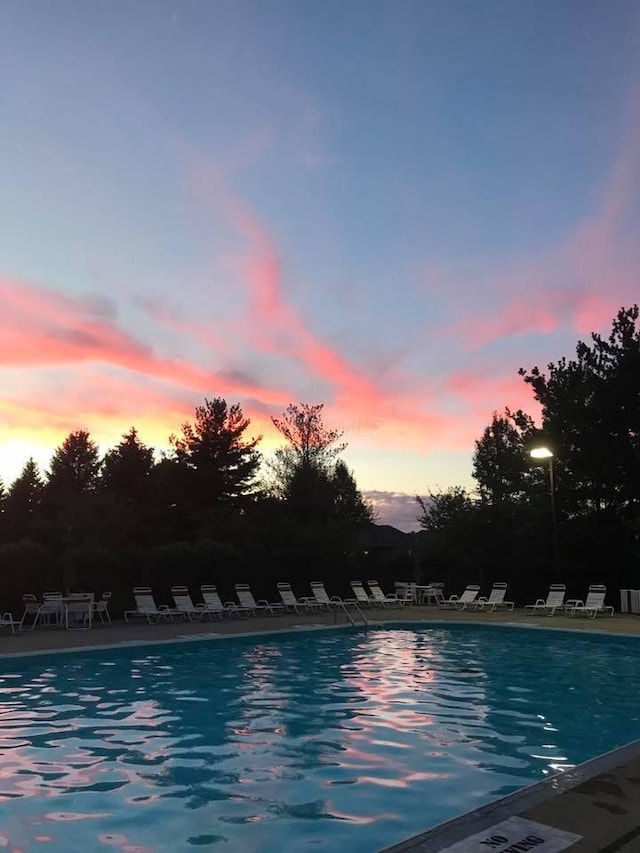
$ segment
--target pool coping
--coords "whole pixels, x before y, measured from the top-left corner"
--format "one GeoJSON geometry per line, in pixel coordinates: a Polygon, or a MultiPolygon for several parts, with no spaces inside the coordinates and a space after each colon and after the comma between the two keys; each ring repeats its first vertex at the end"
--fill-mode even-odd
{"type": "MultiPolygon", "coordinates": [[[[553,820],[553,811],[563,815],[564,809],[559,803],[559,798],[576,790],[593,780],[606,780],[609,787],[618,770],[631,767],[633,773],[640,772],[640,739],[586,761],[569,770],[563,771],[492,802],[439,824],[419,834],[382,849],[378,853],[437,853],[445,850],[480,832],[489,830],[498,823],[513,817],[524,817],[529,820],[544,804],[552,807],[545,809],[545,825],[565,831],[567,821],[553,820]],[[559,808],[553,809],[554,801],[559,808]]],[[[626,836],[630,833],[620,831],[620,816],[613,808],[608,815],[609,821],[600,813],[601,820],[612,825],[601,827],[609,838],[604,847],[600,841],[594,843],[585,835],[576,843],[566,846],[570,850],[588,852],[623,850],[626,836]]],[[[603,788],[595,788],[599,797],[603,796],[603,788]]],[[[636,809],[636,813],[640,822],[640,811],[636,809]]]]}
{"type": "MultiPolygon", "coordinates": [[[[424,626],[479,625],[490,627],[525,629],[535,631],[547,631],[603,637],[640,640],[640,634],[612,631],[596,628],[531,623],[515,621],[488,621],[478,618],[456,620],[428,617],[424,618],[409,617],[402,619],[369,619],[366,624],[337,623],[309,623],[238,632],[222,632],[210,631],[180,635],[168,638],[149,638],[125,640],[109,643],[101,643],[54,648],[43,648],[21,651],[0,652],[0,662],[5,660],[78,653],[114,650],[150,646],[160,646],[185,643],[227,640],[331,630],[346,630],[363,631],[372,627],[387,627],[419,624],[424,626]]],[[[184,627],[195,623],[185,622],[184,627]]],[[[152,631],[155,626],[151,624],[148,628],[152,631]]]]}
{"type": "MultiPolygon", "coordinates": [[[[175,645],[202,642],[260,637],[291,633],[295,634],[327,630],[336,630],[353,629],[354,625],[314,624],[284,627],[270,630],[259,630],[229,633],[204,632],[200,634],[179,635],[171,638],[125,640],[113,643],[105,643],[67,647],[63,648],[39,649],[17,652],[0,653],[0,663],[4,660],[19,659],[37,657],[46,657],[65,654],[82,654],[86,652],[94,652],[153,646],[175,645]]],[[[361,628],[365,626],[355,626],[361,628]]]]}

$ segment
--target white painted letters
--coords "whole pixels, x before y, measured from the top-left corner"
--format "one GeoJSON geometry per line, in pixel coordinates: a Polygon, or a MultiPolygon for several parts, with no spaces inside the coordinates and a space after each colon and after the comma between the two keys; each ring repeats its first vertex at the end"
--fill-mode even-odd
{"type": "Polygon", "coordinates": [[[484,831],[473,835],[456,843],[440,852],[442,853],[531,853],[559,853],[580,840],[581,836],[561,830],[519,817],[512,817],[495,825],[484,831]]]}

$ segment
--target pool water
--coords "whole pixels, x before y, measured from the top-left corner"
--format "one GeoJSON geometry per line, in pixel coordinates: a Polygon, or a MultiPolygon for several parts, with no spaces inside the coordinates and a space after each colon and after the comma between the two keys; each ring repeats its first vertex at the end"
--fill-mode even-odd
{"type": "Polygon", "coordinates": [[[367,632],[322,631],[11,659],[0,661],[0,847],[15,851],[145,851],[342,851],[369,853],[640,736],[640,647],[637,640],[488,626],[436,625],[371,629],[367,632]]]}

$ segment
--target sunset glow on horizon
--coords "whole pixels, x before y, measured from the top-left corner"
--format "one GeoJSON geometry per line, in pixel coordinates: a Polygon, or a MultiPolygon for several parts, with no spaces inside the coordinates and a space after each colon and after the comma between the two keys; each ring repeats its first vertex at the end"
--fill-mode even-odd
{"type": "Polygon", "coordinates": [[[521,408],[537,418],[539,409],[517,370],[574,356],[576,342],[595,331],[607,334],[618,308],[640,301],[640,5],[629,0],[613,4],[542,0],[534,4],[358,1],[321,3],[142,0],[109,4],[7,0],[0,11],[1,90],[3,107],[0,266],[0,476],[7,487],[31,455],[45,468],[53,450],[71,430],[86,429],[105,451],[134,425],[144,442],[161,450],[206,397],[240,403],[266,456],[282,442],[270,421],[292,403],[324,403],[325,424],[344,431],[344,459],[386,523],[415,529],[415,496],[457,484],[470,486],[473,446],[496,411],[521,408]]]}

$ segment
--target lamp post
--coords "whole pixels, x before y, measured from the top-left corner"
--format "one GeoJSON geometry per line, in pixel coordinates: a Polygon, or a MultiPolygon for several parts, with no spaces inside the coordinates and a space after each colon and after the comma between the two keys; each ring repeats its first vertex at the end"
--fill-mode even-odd
{"type": "Polygon", "coordinates": [[[542,445],[530,449],[529,454],[532,459],[541,460],[548,460],[549,464],[550,495],[552,526],[552,535],[553,549],[555,568],[557,569],[559,565],[559,553],[558,530],[556,510],[555,495],[554,462],[554,453],[546,445],[542,445]]]}

